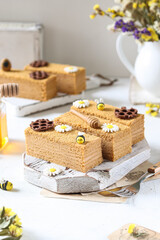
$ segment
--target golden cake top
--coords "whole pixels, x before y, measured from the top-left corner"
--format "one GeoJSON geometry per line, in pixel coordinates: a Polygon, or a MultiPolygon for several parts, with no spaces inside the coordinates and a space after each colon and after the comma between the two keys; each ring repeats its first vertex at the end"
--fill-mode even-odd
{"type": "Polygon", "coordinates": [[[105,102],[100,101],[97,103],[98,102],[86,100],[79,100],[74,102],[72,107],[70,108],[85,114],[93,116],[96,116],[105,119],[109,119],[107,120],[118,122],[122,124],[128,125],[129,126],[138,118],[142,118],[145,116],[142,114],[137,114],[134,118],[130,119],[122,119],[115,116],[115,111],[117,108],[113,106],[106,104],[103,103],[105,102]],[[98,107],[97,105],[98,104],[98,107]]]}
{"type": "Polygon", "coordinates": [[[5,78],[14,80],[16,82],[17,77],[20,80],[24,80],[24,79],[29,81],[32,82],[36,82],[34,81],[39,82],[46,81],[50,79],[53,79],[54,76],[56,80],[56,76],[52,74],[48,74],[49,76],[44,79],[35,79],[30,76],[30,74],[34,71],[27,71],[21,70],[11,69],[10,71],[6,71],[0,70],[0,76],[5,78]]]}
{"type": "Polygon", "coordinates": [[[88,125],[89,124],[74,114],[70,112],[68,112],[54,119],[55,124],[66,124],[71,125],[75,128],[78,128],[82,130],[83,131],[89,131],[89,133],[94,134],[96,133],[99,136],[105,138],[103,137],[107,137],[107,139],[113,139],[113,138],[116,134],[117,136],[122,133],[122,132],[128,130],[126,131],[130,132],[130,128],[122,124],[100,118],[97,117],[97,118],[101,124],[101,128],[95,129],[88,125]]]}
{"type": "Polygon", "coordinates": [[[64,124],[59,124],[61,125],[57,125],[53,128],[49,130],[38,132],[40,131],[35,131],[29,127],[26,129],[25,130],[25,135],[33,135],[37,138],[39,136],[45,138],[49,138],[50,140],[54,140],[54,142],[61,143],[72,144],[76,144],[80,143],[81,139],[80,138],[77,142],[77,138],[80,136],[83,138],[82,136],[84,136],[85,140],[81,146],[84,145],[101,138],[88,134],[84,133],[80,133],[79,131],[72,129],[72,127],[68,125],[64,124]]]}
{"type": "Polygon", "coordinates": [[[62,64],[50,63],[49,62],[47,66],[38,67],[34,67],[30,65],[27,65],[25,68],[25,70],[36,71],[36,70],[40,70],[53,73],[56,74],[71,74],[76,75],[85,70],[85,68],[81,67],[74,66],[62,64]]]}

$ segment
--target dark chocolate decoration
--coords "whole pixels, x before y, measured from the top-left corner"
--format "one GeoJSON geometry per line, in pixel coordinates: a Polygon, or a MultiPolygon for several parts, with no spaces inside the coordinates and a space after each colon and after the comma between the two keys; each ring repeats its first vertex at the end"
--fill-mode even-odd
{"type": "Polygon", "coordinates": [[[45,131],[46,131],[53,128],[54,124],[53,121],[49,121],[48,119],[39,119],[35,121],[32,121],[30,125],[30,127],[35,131],[40,131],[38,132],[45,131]]]}
{"type": "Polygon", "coordinates": [[[48,73],[47,73],[43,71],[34,71],[36,72],[31,72],[30,75],[30,77],[36,80],[42,80],[49,77],[48,73]]]}
{"type": "Polygon", "coordinates": [[[48,66],[48,62],[43,60],[39,60],[35,61],[31,63],[30,62],[30,66],[37,68],[40,67],[48,66]]]}
{"type": "Polygon", "coordinates": [[[117,118],[124,119],[131,119],[136,117],[138,113],[138,110],[133,108],[127,109],[126,107],[122,107],[119,109],[115,109],[115,115],[117,118]]]}

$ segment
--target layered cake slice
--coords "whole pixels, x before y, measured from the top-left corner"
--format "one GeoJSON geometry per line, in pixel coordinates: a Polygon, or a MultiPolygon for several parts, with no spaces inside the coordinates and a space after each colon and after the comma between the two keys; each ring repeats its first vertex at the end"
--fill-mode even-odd
{"type": "Polygon", "coordinates": [[[43,71],[34,72],[24,71],[11,69],[8,71],[0,70],[0,84],[9,83],[18,83],[19,87],[19,92],[18,97],[23,98],[32,99],[42,101],[46,101],[56,96],[57,92],[56,83],[56,76],[52,74],[49,74],[43,71]]]}
{"type": "Polygon", "coordinates": [[[67,125],[58,125],[54,127],[51,121],[50,123],[49,120],[41,119],[43,120],[37,120],[36,122],[32,122],[31,127],[29,127],[25,130],[26,146],[26,154],[31,156],[61,165],[84,173],[103,162],[102,155],[101,142],[101,138],[88,134],[80,133],[76,130],[73,130],[71,126],[67,125]]]}
{"type": "Polygon", "coordinates": [[[94,128],[95,126],[89,126],[89,124],[85,121],[71,112],[68,112],[54,119],[55,124],[67,124],[73,127],[73,128],[101,138],[102,140],[102,149],[103,157],[108,160],[113,161],[115,161],[120,158],[124,156],[132,151],[132,147],[131,132],[130,128],[122,124],[107,120],[100,118],[92,119],[93,118],[90,119],[92,124],[96,126],[96,119],[98,120],[102,127],[98,128],[94,128]]]}
{"type": "Polygon", "coordinates": [[[49,62],[38,60],[40,61],[35,61],[25,67],[25,70],[34,71],[45,71],[49,73],[56,74],[57,78],[57,88],[58,92],[60,92],[70,94],[78,94],[85,90],[86,88],[86,75],[85,68],[81,67],[74,66],[68,65],[59,64],[51,63],[47,63],[49,62]]]}
{"type": "Polygon", "coordinates": [[[130,127],[131,131],[132,139],[132,144],[135,144],[144,139],[144,115],[142,114],[135,114],[135,115],[132,119],[129,115],[129,118],[127,118],[127,114],[129,113],[129,110],[136,110],[132,108],[128,110],[128,112],[126,108],[123,108],[122,110],[110,105],[106,104],[105,104],[101,101],[97,102],[99,103],[92,101],[88,101],[88,104],[86,105],[80,103],[84,101],[83,100],[79,100],[79,101],[74,102],[72,107],[70,108],[87,115],[90,115],[102,118],[107,120],[116,122],[118,124],[123,124],[129,127],[130,127]],[[121,111],[116,113],[116,111],[121,111]]]}

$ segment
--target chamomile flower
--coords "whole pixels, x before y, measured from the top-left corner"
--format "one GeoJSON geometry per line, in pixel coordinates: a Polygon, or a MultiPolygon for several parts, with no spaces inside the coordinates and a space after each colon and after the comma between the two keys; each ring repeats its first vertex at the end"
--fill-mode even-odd
{"type": "Polygon", "coordinates": [[[69,66],[71,67],[66,67],[65,66],[64,71],[68,73],[73,73],[78,71],[78,68],[74,66],[69,66]]]}
{"type": "Polygon", "coordinates": [[[120,129],[119,128],[117,125],[110,123],[109,124],[105,123],[104,123],[101,128],[102,128],[103,131],[108,132],[116,132],[120,129]]]}
{"type": "Polygon", "coordinates": [[[64,124],[62,125],[58,125],[55,127],[55,131],[63,133],[61,132],[67,132],[72,130],[72,127],[68,125],[64,124]]]}
{"type": "Polygon", "coordinates": [[[84,108],[89,106],[89,101],[87,100],[78,100],[74,102],[73,101],[73,106],[77,108],[84,108]]]}
{"type": "Polygon", "coordinates": [[[43,174],[46,176],[54,176],[59,174],[63,172],[63,168],[56,166],[55,166],[51,168],[48,167],[44,169],[43,174]]]}

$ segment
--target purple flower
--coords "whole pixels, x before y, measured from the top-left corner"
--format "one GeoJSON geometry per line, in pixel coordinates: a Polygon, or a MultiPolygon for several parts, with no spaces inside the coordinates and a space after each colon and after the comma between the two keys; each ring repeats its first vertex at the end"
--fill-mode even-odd
{"type": "Polygon", "coordinates": [[[125,22],[121,19],[117,21],[116,20],[114,28],[117,29],[121,29],[123,33],[124,32],[133,32],[135,30],[135,26],[133,21],[125,22]]]}

